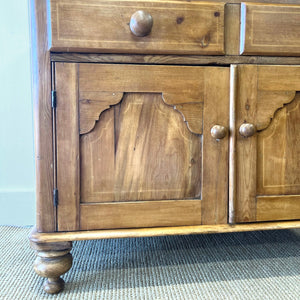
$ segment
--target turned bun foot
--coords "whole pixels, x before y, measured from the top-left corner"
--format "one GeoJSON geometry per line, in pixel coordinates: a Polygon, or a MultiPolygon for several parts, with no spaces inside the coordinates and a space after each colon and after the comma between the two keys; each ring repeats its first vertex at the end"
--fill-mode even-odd
{"type": "Polygon", "coordinates": [[[64,283],[65,283],[63,279],[59,277],[57,278],[49,278],[44,282],[43,287],[44,291],[49,294],[56,294],[63,290],[64,288],[64,283]]]}
{"type": "Polygon", "coordinates": [[[32,241],[31,245],[36,251],[37,258],[34,263],[34,269],[37,274],[43,277],[47,278],[43,286],[45,292],[49,294],[55,294],[60,292],[64,287],[64,280],[60,276],[64,274],[71,268],[72,264],[72,256],[70,252],[72,246],[72,242],[54,243],[33,243],[32,241]]]}

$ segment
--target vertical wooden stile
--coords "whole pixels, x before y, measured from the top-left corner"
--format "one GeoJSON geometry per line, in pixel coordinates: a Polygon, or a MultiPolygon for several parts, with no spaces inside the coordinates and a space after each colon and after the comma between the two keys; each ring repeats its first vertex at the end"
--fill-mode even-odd
{"type": "Polygon", "coordinates": [[[225,31],[224,29],[225,37],[225,51],[226,55],[239,55],[240,37],[240,4],[227,3],[225,6],[225,31]]]}
{"type": "Polygon", "coordinates": [[[231,224],[235,223],[235,210],[236,188],[236,161],[235,157],[236,145],[236,106],[237,84],[238,69],[237,65],[231,65],[230,70],[230,96],[229,113],[230,117],[229,122],[229,135],[230,133],[229,142],[229,193],[228,222],[231,224]]]}
{"type": "MultiPolygon", "coordinates": [[[[53,199],[54,197],[54,192],[57,188],[57,168],[56,147],[56,103],[54,107],[53,104],[53,93],[56,93],[55,88],[55,64],[53,61],[51,64],[51,86],[52,100],[51,98],[52,106],[52,118],[53,134],[52,138],[53,148],[53,199]]],[[[57,231],[57,208],[55,204],[53,203],[54,207],[54,213],[55,231],[57,231]]],[[[54,198],[53,201],[54,202],[54,198]]]]}
{"type": "Polygon", "coordinates": [[[57,130],[56,135],[57,185],[59,200],[59,204],[57,208],[57,231],[72,231],[79,229],[79,203],[80,199],[79,168],[80,164],[79,157],[79,139],[78,116],[78,78],[77,74],[78,64],[56,63],[55,85],[58,99],[56,111],[56,126],[57,130]]]}
{"type": "Polygon", "coordinates": [[[38,232],[51,232],[55,231],[54,209],[53,204],[53,157],[52,132],[53,128],[52,123],[51,92],[51,68],[48,36],[50,27],[45,18],[50,12],[46,1],[40,1],[30,0],[31,30],[31,42],[33,46],[31,54],[32,70],[32,91],[34,118],[35,152],[36,182],[36,227],[38,232]]]}

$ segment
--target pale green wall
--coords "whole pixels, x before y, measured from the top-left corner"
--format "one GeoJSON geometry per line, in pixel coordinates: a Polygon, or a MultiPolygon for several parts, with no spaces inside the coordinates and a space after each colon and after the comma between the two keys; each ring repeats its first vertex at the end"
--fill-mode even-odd
{"type": "Polygon", "coordinates": [[[28,13],[28,2],[25,0],[2,1],[0,12],[0,113],[0,206],[0,225],[6,224],[11,225],[31,225],[35,223],[35,200],[34,187],[35,183],[34,172],[33,122],[32,117],[31,83],[30,66],[29,20],[28,13]]]}

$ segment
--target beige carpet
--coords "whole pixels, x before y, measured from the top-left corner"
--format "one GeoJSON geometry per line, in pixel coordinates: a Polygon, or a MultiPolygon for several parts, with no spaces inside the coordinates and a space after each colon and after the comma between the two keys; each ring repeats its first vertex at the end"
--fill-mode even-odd
{"type": "Polygon", "coordinates": [[[0,230],[0,299],[71,299],[152,299],[174,299],[178,300],[193,299],[290,299],[295,300],[300,299],[300,230],[267,231],[239,233],[127,239],[75,242],[72,252],[74,257],[74,263],[72,268],[64,277],[66,284],[65,290],[61,294],[53,296],[46,295],[42,290],[43,280],[35,274],[32,268],[34,256],[27,239],[30,229],[2,226],[0,230]]]}

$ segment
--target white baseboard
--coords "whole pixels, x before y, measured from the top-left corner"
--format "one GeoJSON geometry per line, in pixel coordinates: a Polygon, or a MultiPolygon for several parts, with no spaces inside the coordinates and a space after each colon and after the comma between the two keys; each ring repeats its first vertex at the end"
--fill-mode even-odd
{"type": "Polygon", "coordinates": [[[34,190],[0,190],[0,225],[30,226],[35,224],[35,194],[34,190]]]}

